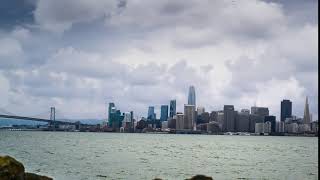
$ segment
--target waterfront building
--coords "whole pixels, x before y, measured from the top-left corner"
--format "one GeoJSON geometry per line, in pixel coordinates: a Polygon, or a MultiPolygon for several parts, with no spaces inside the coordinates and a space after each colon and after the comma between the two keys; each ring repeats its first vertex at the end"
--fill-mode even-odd
{"type": "Polygon", "coordinates": [[[250,114],[249,117],[249,132],[253,132],[251,133],[255,132],[255,124],[258,123],[264,123],[264,117],[259,115],[250,114]]]}
{"type": "Polygon", "coordinates": [[[259,134],[264,133],[264,123],[256,123],[255,126],[255,133],[259,134]]]}
{"type": "Polygon", "coordinates": [[[276,116],[265,116],[264,119],[265,124],[266,122],[270,122],[271,124],[271,132],[276,132],[276,116]]]}
{"type": "Polygon", "coordinates": [[[116,110],[116,111],[111,113],[110,116],[110,120],[111,124],[110,122],[109,126],[112,127],[113,131],[118,131],[122,124],[122,123],[124,116],[122,115],[120,110],[116,110]]]}
{"type": "Polygon", "coordinates": [[[170,116],[169,117],[173,118],[174,115],[176,115],[176,100],[171,100],[170,103],[170,116]]]}
{"type": "Polygon", "coordinates": [[[285,132],[290,133],[298,133],[298,127],[299,127],[297,123],[287,123],[289,124],[285,124],[285,132]]]}
{"type": "Polygon", "coordinates": [[[132,125],[131,126],[132,121],[132,117],[130,112],[124,112],[123,115],[122,127],[123,127],[125,131],[129,131],[132,125]]]}
{"type": "Polygon", "coordinates": [[[303,124],[298,124],[298,132],[300,133],[311,132],[311,129],[310,124],[305,124],[301,123],[303,124]]]}
{"type": "Polygon", "coordinates": [[[147,119],[150,120],[155,120],[156,118],[155,110],[154,106],[149,106],[148,108],[148,112],[147,119]]]}
{"type": "Polygon", "coordinates": [[[306,97],[306,99],[304,111],[303,123],[308,124],[312,123],[311,122],[311,119],[309,110],[308,97],[306,97]]]}
{"type": "Polygon", "coordinates": [[[234,132],[235,130],[235,118],[236,112],[234,110],[234,106],[232,105],[224,105],[224,120],[222,128],[224,132],[234,132]]]}
{"type": "Polygon", "coordinates": [[[176,116],[175,114],[173,118],[169,118],[168,121],[168,128],[171,129],[176,129],[176,116]]]}
{"type": "Polygon", "coordinates": [[[235,127],[237,132],[249,132],[249,127],[250,123],[249,118],[250,114],[247,112],[245,112],[241,111],[241,112],[236,114],[236,127],[235,127]]]}
{"type": "Polygon", "coordinates": [[[285,121],[285,119],[291,117],[292,115],[292,102],[289,100],[285,100],[285,99],[281,101],[281,108],[280,119],[281,121],[285,121]]]}
{"type": "Polygon", "coordinates": [[[208,123],[210,118],[210,114],[207,112],[203,112],[205,113],[201,113],[201,115],[197,115],[197,119],[196,123],[199,124],[201,124],[208,123]]]}
{"type": "Polygon", "coordinates": [[[264,123],[264,133],[271,133],[271,123],[272,122],[268,121],[264,123]]]}
{"type": "Polygon", "coordinates": [[[198,116],[205,112],[205,108],[203,107],[197,107],[197,114],[198,116]]]}
{"type": "Polygon", "coordinates": [[[215,121],[211,121],[213,122],[209,122],[207,125],[207,132],[210,133],[217,133],[221,132],[221,127],[219,123],[215,121]]]}
{"type": "Polygon", "coordinates": [[[279,123],[279,128],[278,132],[283,133],[285,132],[285,122],[281,121],[279,123]]]}
{"type": "Polygon", "coordinates": [[[222,130],[223,132],[224,120],[224,112],[222,111],[218,111],[217,114],[217,122],[218,122],[220,127],[222,130]]]}
{"type": "Polygon", "coordinates": [[[162,121],[161,124],[161,129],[163,130],[168,129],[168,121],[162,121]]]}
{"type": "Polygon", "coordinates": [[[168,117],[168,105],[161,105],[161,109],[160,118],[161,121],[167,121],[168,117]]]}
{"type": "Polygon", "coordinates": [[[186,105],[185,103],[184,108],[184,129],[190,130],[194,130],[196,125],[195,120],[196,120],[195,105],[186,105]]]}
{"type": "Polygon", "coordinates": [[[264,116],[262,117],[267,116],[269,115],[269,109],[266,107],[259,107],[253,106],[255,107],[251,107],[251,114],[255,115],[264,116]]]}
{"type": "Polygon", "coordinates": [[[176,118],[176,129],[179,130],[183,130],[185,126],[184,123],[184,114],[183,113],[177,112],[174,118],[175,120],[176,118]]]}
{"type": "Polygon", "coordinates": [[[190,86],[189,88],[188,99],[188,105],[192,105],[196,106],[196,100],[195,87],[194,86],[190,86]]]}
{"type": "Polygon", "coordinates": [[[210,113],[209,122],[215,121],[216,123],[218,120],[218,112],[217,111],[213,111],[210,113]]]}
{"type": "Polygon", "coordinates": [[[318,121],[315,121],[311,122],[311,131],[314,133],[318,133],[318,121]]]}

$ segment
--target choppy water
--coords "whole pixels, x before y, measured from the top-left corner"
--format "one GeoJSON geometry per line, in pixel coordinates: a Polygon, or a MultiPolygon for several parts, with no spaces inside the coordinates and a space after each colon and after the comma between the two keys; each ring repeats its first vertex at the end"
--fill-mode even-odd
{"type": "Polygon", "coordinates": [[[136,134],[102,133],[42,132],[22,132],[0,131],[0,155],[10,155],[24,163],[27,171],[50,176],[57,179],[151,179],[158,177],[165,179],[184,179],[197,174],[203,174],[211,176],[215,179],[235,179],[239,178],[260,179],[318,179],[318,137],[278,137],[244,136],[184,135],[162,134],[136,134]]]}

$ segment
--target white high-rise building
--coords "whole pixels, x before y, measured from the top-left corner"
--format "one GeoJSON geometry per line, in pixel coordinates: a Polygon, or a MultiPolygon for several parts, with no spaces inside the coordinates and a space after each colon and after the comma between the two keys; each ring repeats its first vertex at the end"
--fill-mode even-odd
{"type": "Polygon", "coordinates": [[[189,88],[188,99],[188,105],[192,105],[196,106],[196,100],[195,87],[194,86],[190,86],[189,88]]]}
{"type": "Polygon", "coordinates": [[[175,120],[176,118],[176,129],[179,130],[183,130],[184,128],[184,114],[179,112],[178,111],[174,117],[175,120]]]}
{"type": "Polygon", "coordinates": [[[196,123],[195,122],[196,119],[195,114],[195,106],[193,105],[184,105],[184,129],[193,130],[195,130],[196,123]]]}

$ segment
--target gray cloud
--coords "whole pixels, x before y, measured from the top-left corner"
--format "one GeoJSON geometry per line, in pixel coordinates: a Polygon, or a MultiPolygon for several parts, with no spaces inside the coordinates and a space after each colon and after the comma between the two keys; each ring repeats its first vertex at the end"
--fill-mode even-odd
{"type": "Polygon", "coordinates": [[[123,111],[135,110],[136,115],[145,115],[149,105],[168,104],[170,99],[177,98],[178,110],[182,111],[183,105],[186,101],[188,85],[196,85],[198,104],[210,110],[222,109],[223,104],[234,104],[237,109],[250,107],[255,101],[263,106],[269,106],[272,114],[279,115],[279,104],[283,97],[293,100],[295,114],[301,117],[306,94],[310,97],[310,106],[313,114],[317,116],[318,78],[318,34],[317,17],[307,12],[312,5],[316,6],[317,2],[313,1],[304,2],[298,1],[289,4],[285,1],[261,1],[257,0],[239,1],[152,1],[66,1],[31,1],[35,9],[30,12],[35,20],[22,23],[18,22],[10,29],[0,29],[0,91],[2,95],[0,99],[8,109],[27,114],[36,114],[41,110],[45,110],[54,105],[70,117],[105,117],[106,103],[112,101],[123,111]]]}

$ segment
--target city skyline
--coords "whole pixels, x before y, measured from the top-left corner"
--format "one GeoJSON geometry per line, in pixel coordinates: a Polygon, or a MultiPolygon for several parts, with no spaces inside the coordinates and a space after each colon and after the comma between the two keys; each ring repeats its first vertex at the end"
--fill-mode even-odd
{"type": "MultiPolygon", "coordinates": [[[[190,103],[195,101],[195,99],[190,100],[190,97],[196,97],[196,92],[194,86],[189,86],[189,89],[187,97],[188,101],[187,103],[183,103],[183,108],[181,111],[177,111],[175,107],[174,110],[180,113],[186,110],[186,106],[190,106],[190,105],[194,106],[194,111],[202,110],[200,112],[208,112],[210,113],[214,111],[216,112],[221,111],[230,110],[234,113],[236,111],[242,113],[256,115],[264,117],[265,116],[270,116],[275,117],[276,122],[283,121],[287,118],[300,118],[304,119],[304,122],[309,123],[319,119],[312,119],[312,113],[310,113],[309,109],[308,96],[306,96],[305,105],[303,110],[304,112],[303,116],[298,116],[292,109],[292,102],[288,99],[282,99],[280,102],[280,114],[278,118],[274,113],[269,111],[269,107],[263,106],[258,106],[256,103],[250,107],[251,110],[241,107],[235,109],[234,105],[223,104],[223,107],[220,109],[213,109],[206,111],[206,107],[200,106],[195,105],[190,103]],[[191,91],[191,96],[190,94],[191,91]]],[[[169,106],[171,108],[171,104],[174,100],[174,107],[178,105],[175,99],[169,101],[169,103],[165,103],[160,105],[152,105],[148,106],[148,111],[146,115],[142,115],[136,116],[138,122],[142,118],[151,119],[159,119],[162,121],[166,121],[170,116],[169,106]],[[159,115],[158,118],[156,117],[157,111],[159,115]],[[166,118],[161,118],[164,117],[166,118]]],[[[114,104],[113,102],[108,105],[110,110],[110,104],[114,104]]],[[[235,115],[231,114],[232,118],[235,115]]],[[[229,119],[226,116],[225,119],[229,119]]],[[[234,122],[230,123],[234,125],[234,122]]],[[[235,127],[231,127],[232,130],[235,127]]],[[[227,116],[229,115],[224,115],[227,116]]]]}
{"type": "Polygon", "coordinates": [[[4,1],[0,3],[3,8],[0,14],[0,90],[0,108],[19,114],[31,116],[44,112],[53,107],[62,112],[66,118],[75,119],[92,118],[105,119],[107,102],[113,102],[124,112],[132,110],[136,116],[145,116],[147,107],[154,104],[156,113],[160,118],[160,105],[169,105],[169,100],[176,99],[176,111],[183,112],[183,105],[188,102],[188,88],[192,85],[196,87],[196,105],[203,107],[208,111],[223,109],[223,105],[234,105],[235,109],[249,109],[254,105],[268,107],[271,114],[280,119],[280,100],[289,99],[292,103],[292,114],[303,118],[306,95],[309,97],[309,110],[315,120],[318,115],[318,19],[317,15],[318,1],[281,0],[215,1],[144,1],[139,2],[123,0],[97,1],[81,3],[71,0],[63,6],[68,10],[61,10],[61,1],[38,1],[34,0],[16,1],[4,1]]]}

